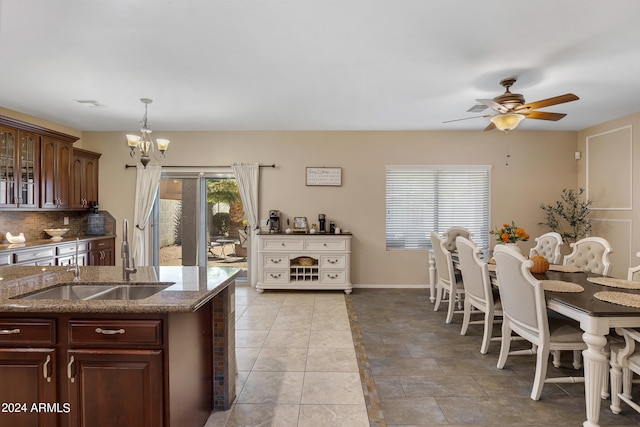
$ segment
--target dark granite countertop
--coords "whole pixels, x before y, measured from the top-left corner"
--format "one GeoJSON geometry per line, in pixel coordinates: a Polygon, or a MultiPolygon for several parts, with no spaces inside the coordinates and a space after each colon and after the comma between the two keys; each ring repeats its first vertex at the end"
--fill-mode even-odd
{"type": "Polygon", "coordinates": [[[232,283],[242,270],[236,267],[193,267],[187,266],[161,267],[157,270],[153,267],[138,267],[138,272],[131,275],[131,282],[123,282],[122,266],[95,266],[81,267],[80,280],[74,283],[73,273],[62,267],[0,266],[0,312],[46,313],[148,313],[193,312],[232,283]],[[33,293],[48,288],[68,284],[125,284],[133,285],[155,283],[171,284],[168,288],[150,297],[137,300],[97,300],[15,299],[16,296],[33,293]]]}

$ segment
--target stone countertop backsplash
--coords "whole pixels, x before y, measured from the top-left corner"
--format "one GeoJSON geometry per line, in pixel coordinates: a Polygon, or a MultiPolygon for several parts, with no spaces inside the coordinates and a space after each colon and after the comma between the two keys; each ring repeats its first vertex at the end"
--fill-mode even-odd
{"type": "Polygon", "coordinates": [[[43,267],[8,266],[0,268],[0,312],[28,313],[148,313],[193,312],[222,290],[231,284],[242,270],[236,267],[192,267],[188,266],[166,267],[138,267],[138,272],[131,275],[132,280],[125,283],[122,277],[122,267],[100,266],[80,267],[80,281],[74,281],[73,272],[68,271],[66,267],[43,267]],[[72,300],[50,299],[15,299],[14,297],[33,293],[49,288],[66,284],[82,285],[103,284],[121,284],[142,285],[151,283],[171,284],[168,288],[147,298],[136,300],[72,300]]]}
{"type": "MultiPolygon", "coordinates": [[[[44,229],[57,228],[68,228],[69,230],[64,237],[65,239],[73,239],[87,235],[87,215],[93,212],[88,210],[84,211],[47,211],[39,210],[37,211],[3,211],[0,217],[0,244],[7,243],[6,236],[7,231],[16,236],[23,232],[27,244],[36,241],[48,240],[50,237],[45,233],[44,229]],[[68,218],[69,225],[64,225],[65,218],[68,218]]],[[[105,229],[106,235],[116,235],[116,222],[114,217],[107,211],[98,211],[105,215],[105,229]]]]}

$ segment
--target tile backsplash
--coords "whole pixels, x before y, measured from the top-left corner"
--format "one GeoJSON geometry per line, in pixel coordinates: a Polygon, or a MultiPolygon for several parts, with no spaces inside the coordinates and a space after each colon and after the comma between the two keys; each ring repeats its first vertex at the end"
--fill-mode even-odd
{"type": "MultiPolygon", "coordinates": [[[[0,243],[6,242],[5,233],[9,232],[13,235],[17,235],[23,233],[27,241],[39,240],[51,238],[43,230],[53,228],[67,228],[70,230],[64,237],[87,236],[87,218],[88,212],[66,211],[4,211],[0,213],[0,243]],[[64,218],[69,217],[69,224],[64,226],[64,218]]],[[[105,230],[107,235],[111,235],[115,234],[115,218],[110,215],[108,211],[99,211],[105,215],[105,230]]]]}

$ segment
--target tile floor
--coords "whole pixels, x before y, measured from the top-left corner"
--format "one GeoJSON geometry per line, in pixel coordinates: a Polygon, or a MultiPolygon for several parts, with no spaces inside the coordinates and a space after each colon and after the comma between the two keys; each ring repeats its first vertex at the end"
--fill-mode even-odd
{"type": "Polygon", "coordinates": [[[270,426],[329,427],[333,426],[356,427],[370,425],[343,292],[295,292],[267,291],[261,294],[249,287],[236,287],[236,347],[239,375],[236,401],[230,410],[213,413],[205,427],[270,426]]]}
{"type": "MultiPolygon", "coordinates": [[[[435,313],[426,289],[356,289],[349,297],[340,292],[267,292],[259,294],[249,287],[237,287],[237,321],[238,397],[230,411],[213,413],[205,427],[267,426],[360,427],[436,426],[580,426],[584,420],[584,384],[546,384],[540,401],[534,402],[529,398],[536,358],[529,356],[510,356],[503,371],[496,368],[499,342],[492,343],[488,355],[480,355],[481,325],[471,325],[467,336],[460,336],[461,315],[456,315],[452,324],[444,324],[445,306],[435,313]]],[[[613,415],[608,408],[609,400],[602,401],[601,426],[640,425],[640,415],[624,406],[622,415],[613,415]]],[[[583,375],[571,367],[571,353],[565,352],[561,369],[549,367],[548,376],[583,375]]],[[[526,344],[515,342],[511,348],[524,348],[526,344]]]]}

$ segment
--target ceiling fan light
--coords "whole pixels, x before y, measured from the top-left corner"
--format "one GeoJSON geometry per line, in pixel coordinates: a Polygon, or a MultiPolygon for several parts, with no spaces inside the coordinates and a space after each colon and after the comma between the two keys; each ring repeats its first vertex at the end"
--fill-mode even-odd
{"type": "Polygon", "coordinates": [[[497,129],[504,131],[509,131],[515,129],[525,116],[521,114],[511,113],[507,114],[503,114],[494,116],[489,120],[496,126],[497,129]]]}

